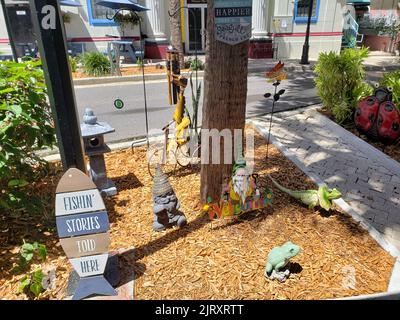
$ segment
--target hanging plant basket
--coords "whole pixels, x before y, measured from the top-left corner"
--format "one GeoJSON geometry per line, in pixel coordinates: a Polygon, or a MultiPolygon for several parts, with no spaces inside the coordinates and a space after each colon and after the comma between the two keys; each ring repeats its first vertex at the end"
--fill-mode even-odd
{"type": "Polygon", "coordinates": [[[71,17],[68,13],[64,13],[63,11],[62,16],[62,18],[64,23],[70,23],[71,21],[71,17]]]}
{"type": "Polygon", "coordinates": [[[119,12],[115,15],[114,20],[115,22],[120,24],[121,26],[125,24],[131,24],[132,27],[138,25],[141,20],[141,16],[140,18],[138,15],[131,12],[125,14],[121,12],[119,12]]]}

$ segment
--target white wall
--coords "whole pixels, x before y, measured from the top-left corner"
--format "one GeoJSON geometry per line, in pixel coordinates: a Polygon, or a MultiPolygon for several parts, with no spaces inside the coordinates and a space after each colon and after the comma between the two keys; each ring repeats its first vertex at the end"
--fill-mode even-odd
{"type": "Polygon", "coordinates": [[[8,36],[5,22],[4,17],[3,11],[1,5],[0,8],[0,52],[4,54],[11,54],[11,48],[9,44],[7,43],[2,43],[5,42],[8,38],[8,36]]]}
{"type": "MultiPolygon", "coordinates": [[[[331,51],[339,52],[341,47],[341,35],[330,35],[333,33],[338,33],[342,32],[343,26],[342,10],[345,5],[346,0],[320,0],[320,5],[318,19],[317,23],[312,23],[310,29],[311,33],[325,33],[328,35],[314,36],[310,36],[310,51],[309,56],[311,60],[316,60],[320,52],[331,51]]],[[[305,36],[292,36],[283,37],[276,37],[275,41],[278,45],[278,57],[282,59],[300,59],[302,54],[303,45],[305,40],[305,36]]],[[[279,16],[294,16],[294,0],[274,0],[274,15],[279,16]]],[[[306,33],[307,24],[293,22],[293,35],[306,33]]]]}
{"type": "Polygon", "coordinates": [[[139,36],[139,29],[137,25],[133,30],[129,25],[123,30],[118,26],[94,26],[90,25],[86,0],[75,0],[80,2],[83,6],[78,8],[61,6],[62,11],[68,13],[72,20],[68,23],[65,23],[66,33],[68,39],[79,38],[93,38],[94,42],[85,42],[85,49],[88,51],[96,50],[101,51],[105,51],[107,47],[107,41],[97,41],[96,38],[106,37],[106,35],[123,36],[139,36]]]}

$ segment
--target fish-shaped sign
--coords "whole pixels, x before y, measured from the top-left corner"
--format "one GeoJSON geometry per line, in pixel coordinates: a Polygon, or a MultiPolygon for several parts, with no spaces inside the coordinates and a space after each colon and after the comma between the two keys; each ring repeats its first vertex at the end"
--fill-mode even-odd
{"type": "Polygon", "coordinates": [[[75,270],[78,274],[80,278],[73,300],[80,300],[92,295],[102,295],[111,296],[118,295],[116,291],[108,282],[104,277],[104,273],[108,258],[108,249],[110,241],[109,232],[109,221],[103,200],[93,181],[81,171],[72,167],[63,176],[59,182],[56,191],[56,219],[57,229],[61,245],[75,270]]]}

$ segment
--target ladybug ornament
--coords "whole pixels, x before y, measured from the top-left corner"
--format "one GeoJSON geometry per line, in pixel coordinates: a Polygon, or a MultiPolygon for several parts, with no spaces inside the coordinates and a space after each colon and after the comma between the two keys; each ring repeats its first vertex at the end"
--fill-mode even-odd
{"type": "Polygon", "coordinates": [[[381,87],[376,89],[373,96],[370,96],[360,101],[355,113],[355,120],[356,128],[363,134],[364,134],[374,141],[380,141],[386,144],[393,144],[400,136],[400,113],[396,106],[392,101],[392,89],[381,87]]]}

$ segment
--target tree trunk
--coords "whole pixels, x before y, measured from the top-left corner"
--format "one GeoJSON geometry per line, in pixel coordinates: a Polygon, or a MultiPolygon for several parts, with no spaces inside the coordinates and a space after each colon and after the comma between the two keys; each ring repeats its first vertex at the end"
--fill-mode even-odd
{"type": "Polygon", "coordinates": [[[171,38],[171,43],[173,47],[177,50],[179,54],[180,67],[182,70],[185,66],[184,59],[184,53],[182,40],[181,25],[181,10],[179,10],[180,6],[180,0],[169,0],[169,10],[170,14],[175,14],[170,18],[171,38]]]}
{"type": "MultiPolygon", "coordinates": [[[[234,136],[233,129],[240,129],[243,131],[245,124],[245,118],[247,91],[248,57],[249,40],[237,45],[229,45],[216,40],[215,35],[214,12],[214,0],[208,0],[207,44],[206,47],[206,65],[204,81],[204,94],[202,128],[202,132],[205,129],[216,129],[220,131],[226,129],[232,130],[232,146],[234,146],[233,138],[234,136]]],[[[224,164],[223,157],[223,139],[220,140],[220,154],[221,164],[211,164],[212,154],[211,139],[206,139],[202,133],[202,150],[203,152],[207,143],[210,151],[209,165],[202,163],[201,170],[201,200],[204,204],[209,196],[214,201],[218,201],[221,195],[221,187],[225,176],[231,176],[232,164],[224,164]]]]}

